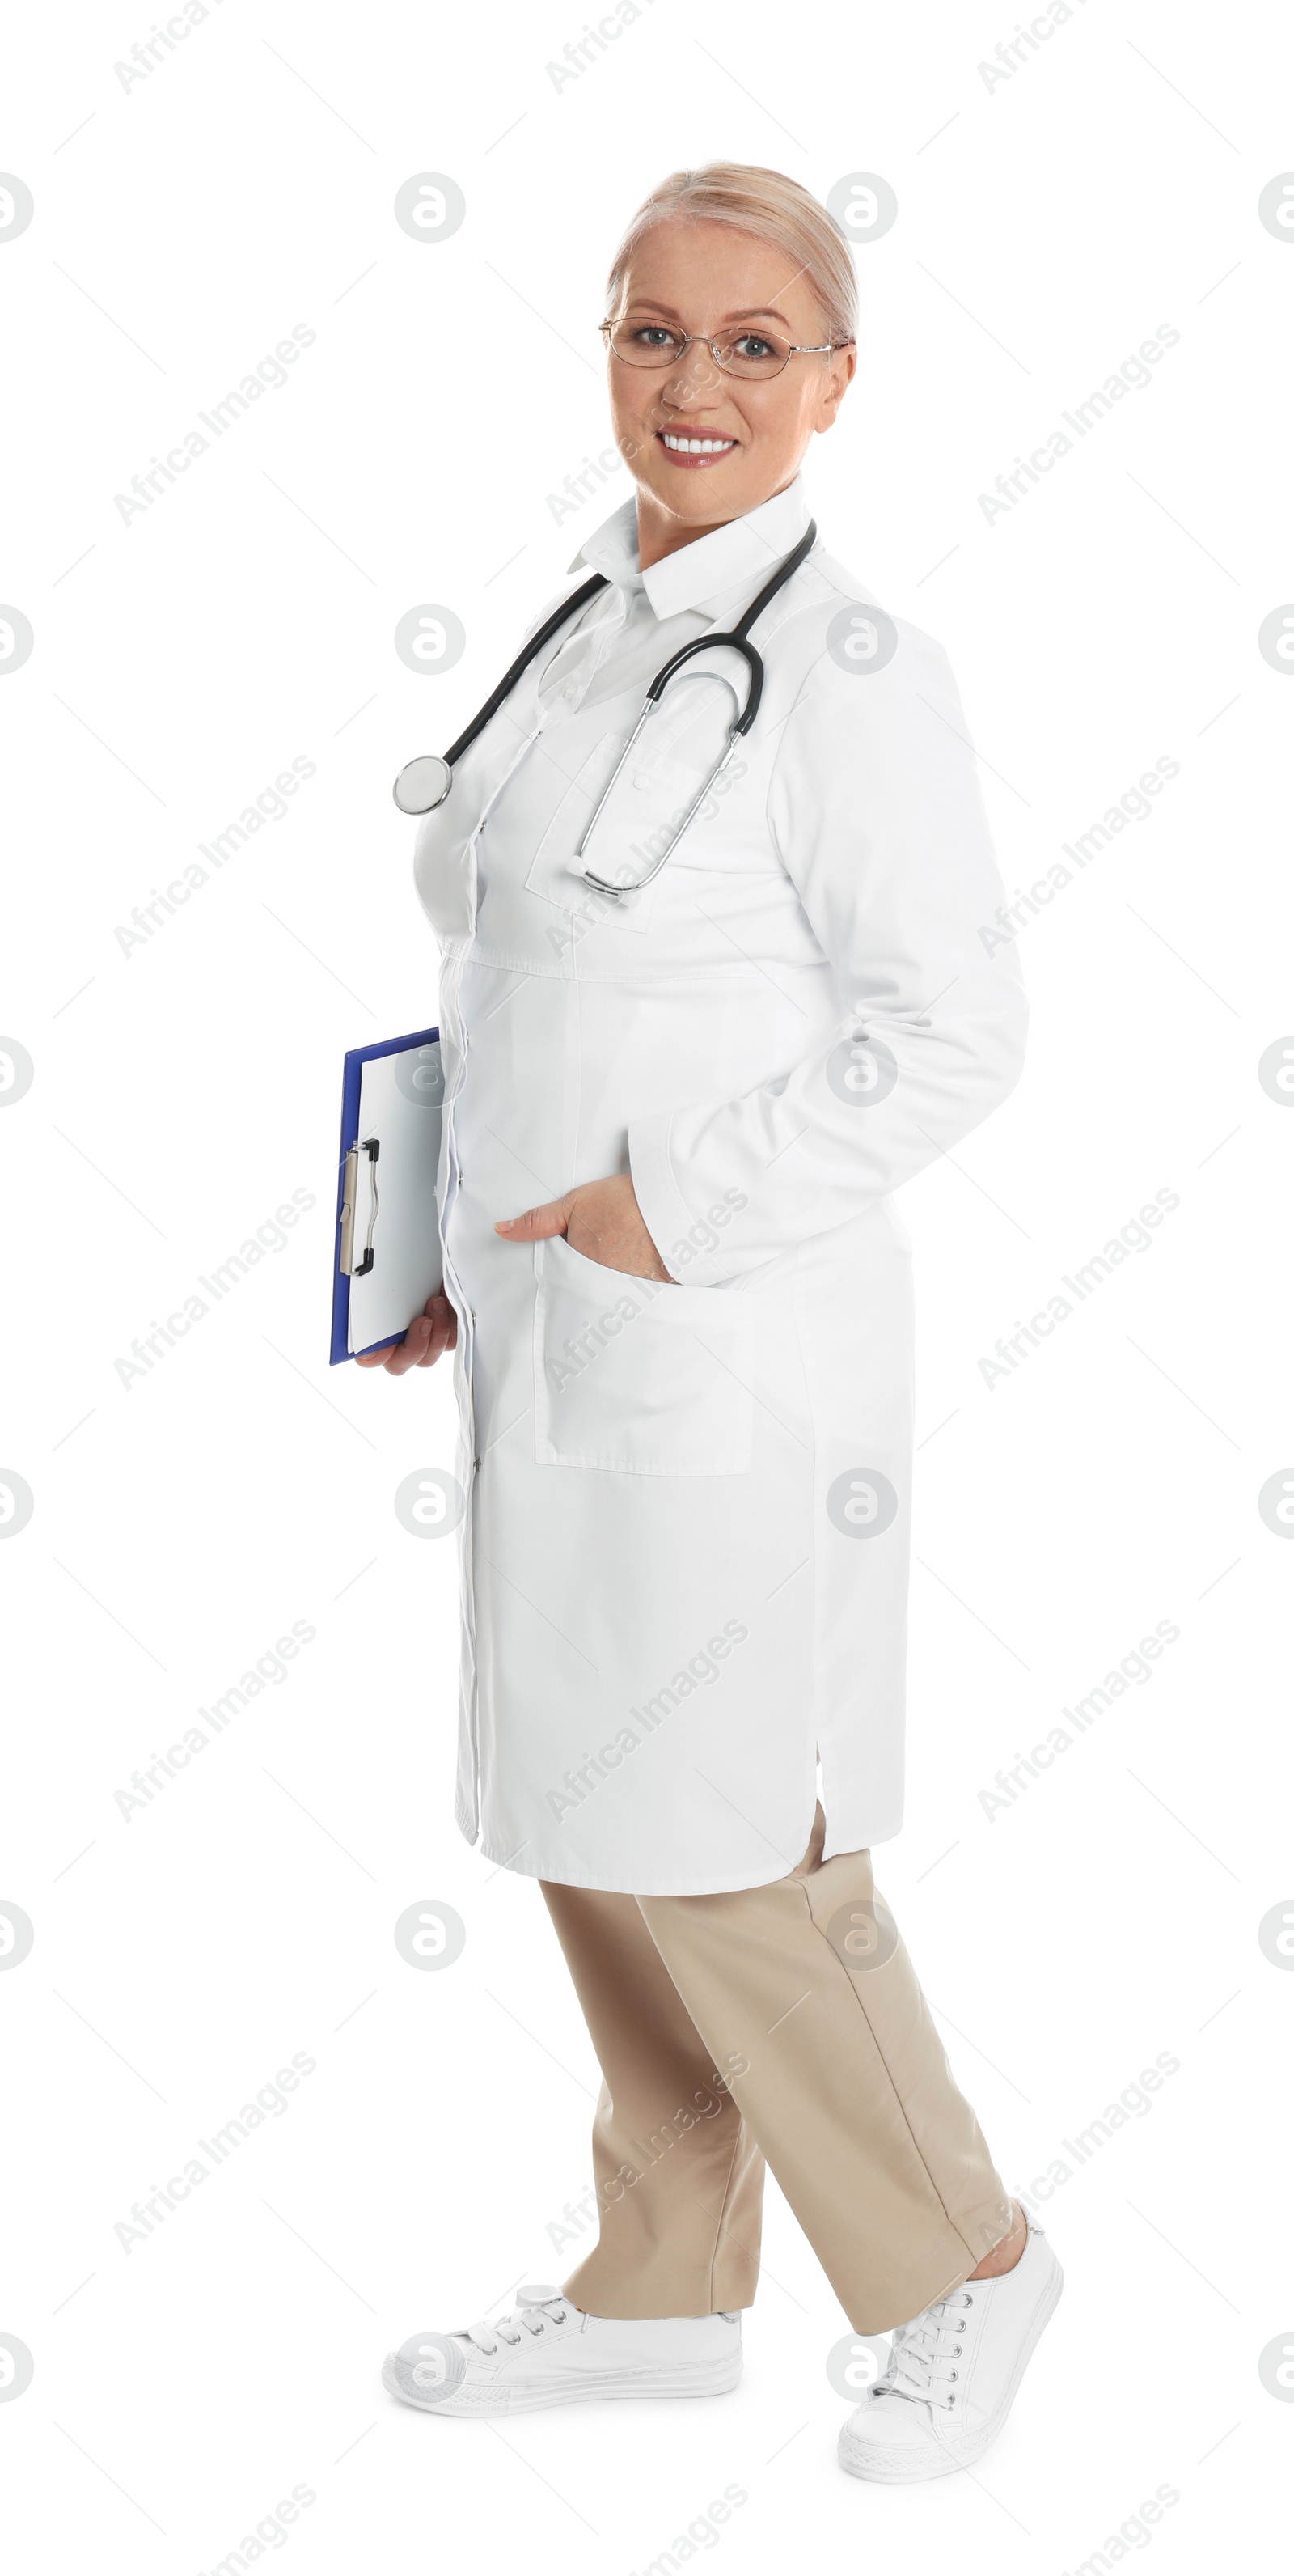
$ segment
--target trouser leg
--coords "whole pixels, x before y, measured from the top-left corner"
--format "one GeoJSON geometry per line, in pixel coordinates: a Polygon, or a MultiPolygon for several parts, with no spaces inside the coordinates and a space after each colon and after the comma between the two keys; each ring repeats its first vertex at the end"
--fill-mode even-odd
{"type": "Polygon", "coordinates": [[[749,2305],[758,2276],[763,2160],[727,2085],[723,2067],[696,2029],[633,1896],[544,1883],[543,1890],[604,2076],[594,2124],[593,2148],[600,2240],[563,2286],[575,2304],[594,2314],[617,2318],[703,2315],[749,2305]]]}
{"type": "Polygon", "coordinates": [[[821,1809],[813,1840],[798,1870],[768,1886],[728,1893],[636,1900],[679,1996],[717,2066],[734,2066],[731,2091],[856,2331],[880,2331],[905,2320],[964,2279],[1011,2228],[1011,2207],[973,2112],[959,2091],[906,1950],[874,1886],[869,1853],[841,1854],[823,1863],[821,1809]]]}

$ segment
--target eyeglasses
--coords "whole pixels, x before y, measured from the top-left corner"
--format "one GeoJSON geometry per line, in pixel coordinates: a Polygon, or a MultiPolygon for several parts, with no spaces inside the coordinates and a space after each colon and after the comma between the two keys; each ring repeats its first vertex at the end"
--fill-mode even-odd
{"type": "Polygon", "coordinates": [[[604,321],[599,327],[611,351],[625,363],[639,368],[663,370],[679,363],[693,343],[708,348],[716,369],[744,379],[767,379],[779,375],[787,365],[791,354],[824,354],[852,344],[845,342],[812,345],[792,344],[775,332],[749,327],[724,340],[683,333],[652,319],[630,315],[617,322],[604,321]]]}

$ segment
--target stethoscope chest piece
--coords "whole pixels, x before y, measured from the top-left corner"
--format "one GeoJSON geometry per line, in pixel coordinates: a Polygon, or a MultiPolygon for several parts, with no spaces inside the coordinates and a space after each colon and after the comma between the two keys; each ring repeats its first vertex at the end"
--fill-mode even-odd
{"type": "Polygon", "coordinates": [[[447,760],[435,753],[416,757],[405,764],[395,780],[392,793],[398,809],[408,816],[420,816],[433,810],[441,804],[449,793],[452,782],[452,770],[447,760]]]}

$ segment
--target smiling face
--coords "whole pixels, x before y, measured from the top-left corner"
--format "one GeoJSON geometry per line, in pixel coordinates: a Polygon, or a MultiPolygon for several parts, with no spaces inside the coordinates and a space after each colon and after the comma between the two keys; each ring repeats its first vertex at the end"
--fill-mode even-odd
{"type": "Polygon", "coordinates": [[[608,350],[608,382],[615,440],[637,484],[639,555],[643,569],[708,530],[756,508],[793,481],[812,434],[830,427],[857,362],[852,345],[823,355],[792,354],[780,375],[751,379],[716,369],[705,339],[757,356],[774,339],[815,350],[831,337],[811,286],[785,253],[725,223],[661,220],[640,239],[631,257],[613,324],[617,338],[657,349],[690,335],[693,343],[660,368],[634,366],[608,350]]]}

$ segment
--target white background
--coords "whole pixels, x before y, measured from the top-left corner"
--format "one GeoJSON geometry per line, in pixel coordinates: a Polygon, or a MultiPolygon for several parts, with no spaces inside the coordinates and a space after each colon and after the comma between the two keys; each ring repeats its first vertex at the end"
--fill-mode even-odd
{"type": "Polygon", "coordinates": [[[316,2498],[275,2548],[297,2571],[466,2565],[645,2570],[730,2483],[748,2499],[694,2554],[761,2571],[799,2562],[1072,2571],[1163,2485],[1179,2500],[1094,2563],[1213,2569],[1273,2503],[1290,2413],[1260,2383],[1258,2354],[1294,2328],[1278,2082],[1294,1985],[1260,1950],[1258,1921],[1291,1895],[1282,1610],[1291,1551],[1258,1515],[1259,1487],[1290,1463],[1288,1109],[1257,1080],[1261,1053],[1291,1030],[1286,678],[1258,652],[1259,622],[1294,593],[1287,497],[1294,248],[1259,223],[1258,191],[1293,159],[1286,13],[1089,0],[991,89],[978,69],[1016,22],[979,1],[696,11],[658,0],[560,88],[545,67],[584,27],[578,9],[223,4],[128,90],[113,71],[151,24],[113,0],[11,22],[2,159],[33,191],[35,220],[0,249],[10,442],[2,594],[32,621],[35,651],[3,676],[8,930],[0,1027],[34,1059],[33,1086],[4,1112],[8,1390],[1,1463],[33,1489],[34,1516],[0,1551],[10,1693],[0,1891],[33,1919],[35,1947],[0,1983],[8,2082],[3,2330],[34,2355],[32,2386],[0,2412],[14,2567],[210,2571],[299,2483],[316,2498]],[[1162,754],[1181,774],[1021,935],[1035,1024],[1026,1077],[1003,1111],[900,1201],[917,1247],[921,1329],[908,1826],[879,1871],[1008,2184],[1072,2166],[1043,2213],[1069,2283],[1003,2439],[974,2474],[895,2492],[841,2477],[825,2358],[847,2324],[774,2188],[742,2389],[705,2405],[605,2406],[467,2427],[403,2411],[378,2386],[382,2352],[419,2326],[460,2324],[576,2260],[549,2232],[586,2187],[595,2064],[535,1887],[482,1863],[450,1816],[456,1649],[452,1547],[407,1535],[391,1504],[404,1475],[452,1460],[448,1371],[395,1381],[326,1366],[336,1106],[342,1049],[435,1019],[435,962],[389,780],[467,721],[582,542],[629,488],[622,475],[559,522],[549,497],[608,443],[596,331],[608,254],[640,196],[672,167],[720,155],[780,166],[816,190],[873,170],[898,192],[894,229],[861,248],[860,372],[837,429],[808,460],[809,494],[831,548],[951,650],[1009,889],[1030,884],[1162,754]],[[127,1822],[114,1796],[298,1619],[318,1632],[287,1672],[127,1822]],[[317,335],[290,375],[128,522],[115,497],[299,323],[317,335]],[[990,524],[978,500],[1162,323],[1180,342],[1040,484],[990,524]],[[1162,1189],[1181,1203],[1044,1345],[990,1389],[978,1362],[1162,1189]],[[317,773],[184,908],[126,954],[113,933],[298,755],[317,773]],[[990,1822],[979,1795],[1163,1619],[1181,1634],[1153,1670],[990,1822]],[[316,2071],[191,2197],[125,2252],[114,2229],[298,2051],[316,2071]],[[314,1208],[193,1330],[127,1386],[114,1364],[297,1189],[314,1208]],[[419,677],[393,651],[396,620],[427,600],[455,608],[469,641],[452,673],[419,677]],[[451,1969],[415,1973],[393,1946],[396,1916],[423,1897],[457,1909],[468,1940],[451,1969]],[[396,188],[424,169],[456,177],[468,211],[453,239],[414,242],[393,220],[396,188]],[[1179,2063],[1150,2104],[1079,2160],[1062,2148],[1164,2052],[1179,2063]]]}

